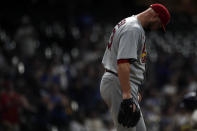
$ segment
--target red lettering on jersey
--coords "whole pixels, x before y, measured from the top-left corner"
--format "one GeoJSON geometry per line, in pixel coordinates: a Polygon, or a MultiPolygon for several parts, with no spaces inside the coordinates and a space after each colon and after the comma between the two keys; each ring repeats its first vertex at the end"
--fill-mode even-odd
{"type": "Polygon", "coordinates": [[[146,49],[146,45],[145,42],[143,48],[142,52],[143,54],[146,50],[144,49],[146,49]]]}
{"type": "Polygon", "coordinates": [[[146,45],[145,42],[143,48],[141,58],[142,63],[146,63],[147,55],[146,49],[146,45]]]}
{"type": "Polygon", "coordinates": [[[108,43],[108,49],[111,50],[112,42],[113,42],[113,38],[116,32],[116,29],[114,28],[111,35],[110,39],[108,43]]]}
{"type": "MultiPolygon", "coordinates": [[[[114,36],[116,32],[116,28],[114,28],[110,37],[108,44],[108,49],[111,50],[111,48],[113,41],[114,36]]],[[[126,19],[123,19],[122,21],[117,24],[118,28],[118,29],[123,25],[126,23],[126,19]]]]}
{"type": "Polygon", "coordinates": [[[118,23],[118,28],[119,28],[126,23],[126,19],[123,19],[122,21],[118,23]]]}

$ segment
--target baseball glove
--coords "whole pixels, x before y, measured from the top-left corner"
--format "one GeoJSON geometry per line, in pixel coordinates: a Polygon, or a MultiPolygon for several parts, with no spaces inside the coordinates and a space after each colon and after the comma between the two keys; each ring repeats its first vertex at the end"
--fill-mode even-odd
{"type": "Polygon", "coordinates": [[[125,127],[129,128],[132,127],[136,126],[141,116],[140,111],[140,110],[137,105],[134,101],[133,98],[129,98],[131,99],[124,99],[121,103],[118,116],[118,122],[125,127]],[[136,106],[136,110],[134,112],[133,110],[134,106],[136,106]]]}

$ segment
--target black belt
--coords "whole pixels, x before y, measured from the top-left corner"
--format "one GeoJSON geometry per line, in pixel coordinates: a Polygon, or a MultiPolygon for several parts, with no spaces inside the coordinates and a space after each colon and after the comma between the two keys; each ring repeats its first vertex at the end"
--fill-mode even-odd
{"type": "Polygon", "coordinates": [[[110,70],[106,69],[105,70],[105,71],[110,73],[113,74],[118,77],[118,74],[110,70]]]}

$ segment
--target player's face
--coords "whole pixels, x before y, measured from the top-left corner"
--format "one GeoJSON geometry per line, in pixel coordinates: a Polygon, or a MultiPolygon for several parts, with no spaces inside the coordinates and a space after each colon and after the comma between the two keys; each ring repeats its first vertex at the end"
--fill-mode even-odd
{"type": "Polygon", "coordinates": [[[157,16],[158,17],[153,17],[151,22],[149,26],[150,29],[152,30],[156,30],[162,27],[162,25],[159,17],[157,16]]]}

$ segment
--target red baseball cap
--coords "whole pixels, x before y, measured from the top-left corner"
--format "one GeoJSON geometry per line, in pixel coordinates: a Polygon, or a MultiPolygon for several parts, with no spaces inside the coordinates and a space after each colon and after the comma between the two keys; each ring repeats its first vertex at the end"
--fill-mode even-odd
{"type": "Polygon", "coordinates": [[[149,8],[151,8],[158,14],[161,21],[163,30],[166,31],[166,29],[165,28],[168,23],[169,23],[170,19],[170,14],[168,10],[164,5],[160,4],[153,4],[149,6],[151,7],[149,8]]]}

